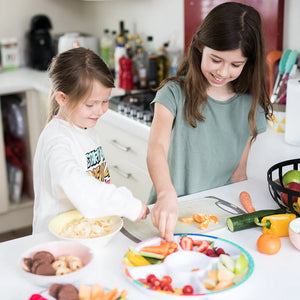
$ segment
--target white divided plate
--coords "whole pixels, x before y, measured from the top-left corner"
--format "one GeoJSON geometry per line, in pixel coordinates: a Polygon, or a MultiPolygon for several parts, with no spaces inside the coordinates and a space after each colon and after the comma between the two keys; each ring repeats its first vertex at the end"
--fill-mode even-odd
{"type": "MultiPolygon", "coordinates": [[[[158,294],[168,296],[181,296],[188,296],[188,297],[209,295],[229,290],[241,284],[247,280],[253,272],[254,266],[254,261],[248,252],[238,245],[234,243],[224,239],[208,235],[194,234],[174,234],[174,240],[178,245],[178,251],[168,255],[162,263],[144,266],[134,267],[128,266],[123,261],[123,271],[129,280],[136,286],[154,297],[158,294]],[[182,236],[185,235],[189,236],[194,240],[206,240],[213,243],[213,247],[219,248],[223,248],[225,252],[229,254],[233,259],[237,259],[242,252],[247,259],[249,266],[248,272],[244,279],[238,283],[226,289],[219,291],[212,291],[205,288],[203,282],[208,272],[213,269],[217,269],[217,264],[220,260],[219,257],[209,257],[202,253],[195,251],[187,251],[182,249],[179,244],[182,236]],[[182,295],[174,293],[167,293],[159,290],[155,291],[137,280],[142,278],[145,279],[149,274],[153,274],[159,279],[166,275],[170,276],[172,279],[172,288],[182,289],[186,285],[191,285],[194,290],[194,295],[182,295]],[[200,269],[197,271],[193,271],[196,269],[200,269]]],[[[139,251],[146,246],[160,245],[161,237],[154,237],[136,244],[135,248],[139,251]]]]}

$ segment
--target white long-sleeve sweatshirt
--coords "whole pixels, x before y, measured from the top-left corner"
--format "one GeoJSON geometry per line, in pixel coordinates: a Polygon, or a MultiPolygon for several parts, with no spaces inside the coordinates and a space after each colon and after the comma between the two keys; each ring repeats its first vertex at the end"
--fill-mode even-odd
{"type": "Polygon", "coordinates": [[[130,191],[125,187],[117,187],[110,183],[110,177],[107,165],[103,153],[99,135],[94,128],[84,129],[78,128],[59,118],[54,118],[45,127],[39,138],[34,160],[33,176],[35,197],[34,204],[33,233],[36,233],[48,230],[48,225],[52,218],[59,214],[75,208],[79,210],[85,218],[93,218],[114,215],[124,216],[133,221],[140,215],[142,207],[142,202],[134,197],[130,191]]]}

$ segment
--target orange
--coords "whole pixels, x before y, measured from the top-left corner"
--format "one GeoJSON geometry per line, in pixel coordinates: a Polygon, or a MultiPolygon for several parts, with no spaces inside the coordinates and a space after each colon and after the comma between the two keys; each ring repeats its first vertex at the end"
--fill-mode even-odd
{"type": "Polygon", "coordinates": [[[209,225],[210,221],[209,223],[209,219],[205,221],[200,223],[199,226],[200,229],[203,230],[207,229],[209,225]]]}
{"type": "Polygon", "coordinates": [[[261,253],[271,255],[278,253],[281,247],[281,242],[280,237],[271,233],[264,233],[258,238],[257,243],[257,248],[261,253]]]}
{"type": "Polygon", "coordinates": [[[209,218],[209,220],[213,223],[217,223],[215,224],[219,223],[219,218],[218,217],[214,215],[210,215],[209,218]]]}

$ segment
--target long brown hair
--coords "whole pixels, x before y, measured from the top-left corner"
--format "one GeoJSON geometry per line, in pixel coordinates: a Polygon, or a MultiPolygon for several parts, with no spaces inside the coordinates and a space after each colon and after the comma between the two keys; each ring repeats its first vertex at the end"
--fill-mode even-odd
{"type": "Polygon", "coordinates": [[[208,82],[201,71],[202,49],[206,46],[218,51],[223,51],[234,50],[240,48],[247,61],[240,76],[231,83],[234,92],[243,94],[248,93],[252,95],[253,101],[248,116],[248,121],[253,140],[257,137],[256,116],[257,107],[259,103],[263,108],[267,119],[270,119],[272,114],[272,105],[268,96],[265,84],[265,80],[266,62],[265,57],[264,42],[261,29],[261,19],[259,14],[253,7],[233,2],[226,2],[212,9],[194,35],[187,53],[179,67],[175,76],[169,78],[162,82],[159,89],[167,82],[171,80],[179,82],[184,91],[186,97],[185,108],[185,114],[189,123],[193,128],[197,127],[197,121],[206,121],[201,110],[206,106],[208,82]]]}
{"type": "Polygon", "coordinates": [[[48,70],[48,73],[52,83],[52,87],[50,93],[50,107],[49,111],[48,122],[58,113],[59,106],[55,99],[56,92],[60,91],[68,95],[71,101],[71,105],[73,109],[88,95],[92,88],[94,80],[98,81],[108,88],[114,88],[114,79],[108,67],[100,57],[92,51],[82,47],[78,47],[61,53],[54,57],[48,70]]]}

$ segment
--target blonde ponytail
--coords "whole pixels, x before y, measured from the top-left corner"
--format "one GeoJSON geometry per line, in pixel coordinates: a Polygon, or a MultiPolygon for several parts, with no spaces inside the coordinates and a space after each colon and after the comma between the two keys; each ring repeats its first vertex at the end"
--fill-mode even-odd
{"type": "Polygon", "coordinates": [[[52,88],[49,95],[50,104],[49,109],[48,118],[47,122],[50,122],[53,118],[56,114],[57,115],[59,108],[59,106],[55,98],[55,92],[53,88],[52,88]]]}

